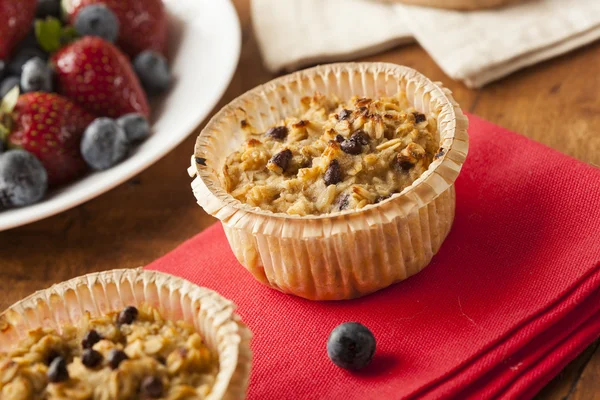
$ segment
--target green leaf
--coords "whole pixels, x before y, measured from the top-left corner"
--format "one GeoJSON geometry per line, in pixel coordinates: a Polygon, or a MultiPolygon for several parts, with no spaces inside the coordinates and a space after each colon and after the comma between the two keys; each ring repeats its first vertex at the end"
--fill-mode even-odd
{"type": "Polygon", "coordinates": [[[62,24],[58,19],[51,17],[47,17],[45,20],[39,19],[35,21],[35,32],[37,41],[41,48],[48,52],[56,52],[61,46],[62,24]]]}
{"type": "Polygon", "coordinates": [[[77,32],[73,26],[68,25],[68,26],[63,27],[63,29],[61,35],[61,41],[62,45],[65,45],[77,39],[79,36],[77,32]]]}
{"type": "Polygon", "coordinates": [[[5,142],[6,142],[10,133],[10,130],[2,124],[0,122],[0,141],[5,142]]]}

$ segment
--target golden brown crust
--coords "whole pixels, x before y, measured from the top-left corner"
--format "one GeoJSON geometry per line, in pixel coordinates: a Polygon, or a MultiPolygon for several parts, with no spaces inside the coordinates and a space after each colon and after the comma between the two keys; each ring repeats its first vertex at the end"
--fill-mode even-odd
{"type": "Polygon", "coordinates": [[[438,152],[437,119],[435,113],[428,117],[408,105],[405,93],[398,93],[394,96],[368,99],[355,96],[348,101],[342,101],[334,95],[326,96],[318,94],[300,100],[301,108],[267,130],[246,131],[247,141],[228,157],[222,171],[222,184],[231,195],[242,202],[270,211],[298,215],[329,213],[335,211],[356,209],[380,202],[403,190],[426,171],[438,152]]]}

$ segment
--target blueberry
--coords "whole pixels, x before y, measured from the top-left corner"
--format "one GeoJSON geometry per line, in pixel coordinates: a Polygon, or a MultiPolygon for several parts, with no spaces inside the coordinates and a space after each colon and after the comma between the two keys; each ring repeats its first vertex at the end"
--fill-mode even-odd
{"type": "Polygon", "coordinates": [[[173,78],[168,65],[166,58],[160,54],[153,51],[148,50],[139,54],[134,61],[134,68],[144,88],[148,94],[159,94],[167,90],[171,85],[173,78]]]}
{"type": "Polygon", "coordinates": [[[105,4],[94,4],[82,8],[77,15],[74,22],[75,29],[80,36],[98,36],[110,42],[114,42],[118,38],[120,25],[117,17],[105,4]]]}
{"type": "Polygon", "coordinates": [[[23,150],[12,150],[0,155],[0,206],[9,207],[16,207],[28,205],[37,202],[43,197],[46,192],[48,184],[48,179],[46,171],[40,162],[34,155],[23,150]]]}
{"type": "Polygon", "coordinates": [[[60,19],[61,17],[61,0],[38,0],[36,12],[36,18],[41,19],[48,17],[54,17],[60,19]]]}
{"type": "Polygon", "coordinates": [[[37,38],[35,30],[35,22],[33,22],[29,31],[26,37],[19,43],[18,48],[18,49],[29,48],[37,49],[41,51],[43,51],[40,47],[37,38]]]}
{"type": "Polygon", "coordinates": [[[133,142],[145,140],[150,134],[150,125],[146,117],[140,114],[135,113],[131,113],[121,117],[117,120],[117,124],[124,130],[126,137],[129,142],[133,142]]]}
{"type": "Polygon", "coordinates": [[[125,133],[114,120],[107,118],[98,118],[90,124],[84,133],[81,143],[81,152],[84,159],[93,169],[102,170],[109,168],[121,161],[126,157],[128,150],[128,145],[125,133]]]}
{"type": "Polygon", "coordinates": [[[376,342],[373,333],[366,327],[360,323],[352,322],[348,322],[337,326],[331,333],[328,340],[327,347],[328,356],[335,365],[342,368],[352,370],[357,370],[362,368],[369,364],[376,350],[376,342]]]}
{"type": "Polygon", "coordinates": [[[53,88],[53,75],[52,70],[48,65],[48,64],[41,59],[36,57],[26,62],[23,67],[20,83],[23,92],[51,92],[53,88]]]}
{"type": "Polygon", "coordinates": [[[42,60],[47,60],[47,54],[41,50],[37,48],[33,47],[24,47],[18,49],[10,61],[7,67],[7,72],[11,75],[15,75],[20,76],[22,72],[25,63],[33,58],[38,58],[42,60]]]}
{"type": "Polygon", "coordinates": [[[18,87],[20,84],[20,78],[16,76],[7,76],[0,84],[0,99],[4,97],[7,93],[15,87],[18,87]]]}
{"type": "Polygon", "coordinates": [[[56,357],[51,363],[48,369],[47,373],[48,381],[52,383],[56,383],[66,381],[69,379],[69,375],[65,359],[61,357],[56,357]]]}

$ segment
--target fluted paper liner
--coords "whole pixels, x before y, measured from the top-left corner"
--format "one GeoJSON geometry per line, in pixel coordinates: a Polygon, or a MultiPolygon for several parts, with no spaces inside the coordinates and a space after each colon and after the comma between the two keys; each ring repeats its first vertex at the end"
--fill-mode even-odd
{"type": "Polygon", "coordinates": [[[198,202],[207,212],[221,220],[231,247],[238,260],[261,282],[281,291],[316,300],[347,299],[367,294],[409,277],[424,268],[438,250],[450,229],[454,218],[455,198],[454,182],[466,157],[468,147],[467,120],[449,91],[410,68],[386,63],[341,63],[316,67],[279,78],[248,92],[234,100],[213,117],[198,138],[189,173],[197,176],[191,185],[198,202]],[[295,216],[267,211],[238,201],[222,188],[218,176],[228,155],[242,145],[245,137],[240,125],[243,119],[257,130],[264,131],[298,109],[300,98],[317,93],[338,95],[343,100],[355,95],[369,97],[392,96],[405,89],[409,102],[423,113],[438,112],[439,141],[446,154],[434,161],[426,172],[410,186],[388,200],[357,210],[350,210],[323,215],[295,216]],[[195,157],[206,158],[206,166],[195,163],[195,157]]]}
{"type": "Polygon", "coordinates": [[[472,10],[492,8],[499,7],[511,4],[522,2],[527,0],[379,0],[385,2],[395,2],[421,6],[462,10],[472,10]]]}
{"type": "Polygon", "coordinates": [[[235,312],[235,305],[215,292],[169,274],[139,269],[122,269],[86,275],[55,285],[48,289],[40,291],[13,305],[0,315],[0,352],[9,351],[29,330],[41,327],[56,328],[59,332],[64,324],[75,324],[86,311],[95,316],[122,309],[126,306],[145,303],[157,308],[165,319],[185,321],[192,324],[202,336],[210,350],[219,355],[219,371],[208,399],[244,399],[248,383],[252,358],[249,344],[251,333],[235,312]]]}

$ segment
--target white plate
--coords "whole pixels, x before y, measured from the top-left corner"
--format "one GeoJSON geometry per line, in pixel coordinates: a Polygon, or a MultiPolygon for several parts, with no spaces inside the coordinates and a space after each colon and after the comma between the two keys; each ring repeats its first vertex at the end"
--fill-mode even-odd
{"type": "Polygon", "coordinates": [[[157,104],[153,104],[153,135],[136,149],[130,157],[120,164],[106,171],[94,173],[56,191],[51,191],[43,201],[32,206],[0,212],[0,231],[26,224],[51,216],[78,205],[111,189],[134,176],[155,162],[183,141],[203,120],[217,103],[230,83],[238,63],[241,47],[241,31],[236,11],[230,0],[164,0],[170,15],[169,38],[172,69],[177,81],[169,93],[157,104]]]}

